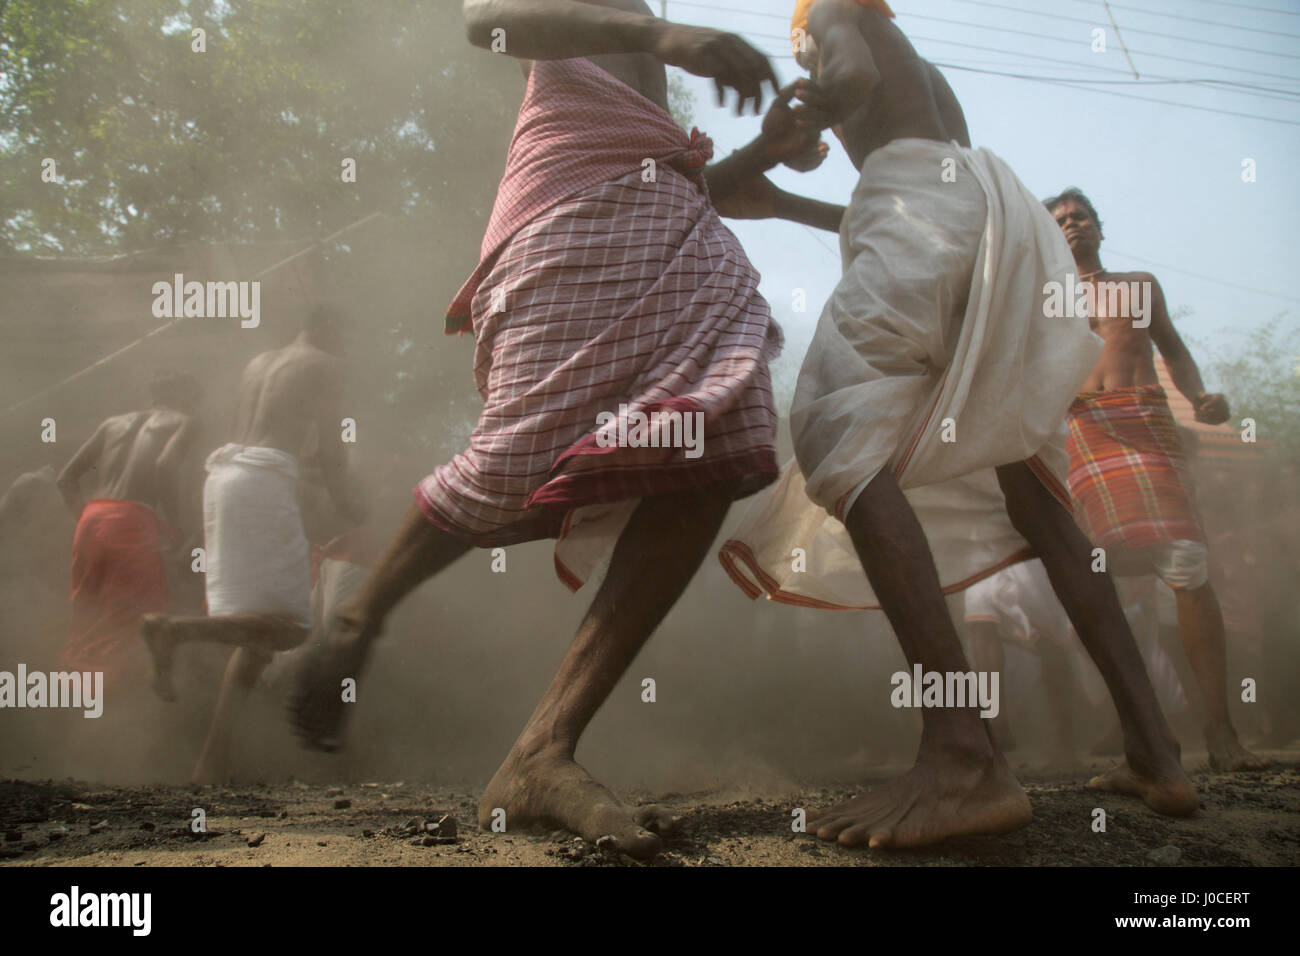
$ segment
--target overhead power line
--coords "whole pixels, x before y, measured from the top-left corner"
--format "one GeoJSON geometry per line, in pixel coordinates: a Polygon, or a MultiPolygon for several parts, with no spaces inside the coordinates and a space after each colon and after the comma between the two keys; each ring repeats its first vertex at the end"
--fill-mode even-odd
{"type": "MultiPolygon", "coordinates": [[[[1230,29],[1270,36],[1300,39],[1300,34],[1285,33],[1274,30],[1262,29],[1255,27],[1249,27],[1220,21],[1208,20],[1173,13],[1145,10],[1141,8],[1115,4],[1113,8],[1148,16],[1155,16],[1212,26],[1219,29],[1230,29]]],[[[1094,4],[1094,0],[1073,0],[1077,3],[1094,4]]]]}

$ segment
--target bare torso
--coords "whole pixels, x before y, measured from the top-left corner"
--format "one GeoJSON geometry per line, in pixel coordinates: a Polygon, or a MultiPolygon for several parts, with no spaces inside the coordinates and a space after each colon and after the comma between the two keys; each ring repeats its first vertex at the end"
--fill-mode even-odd
{"type": "Polygon", "coordinates": [[[862,105],[845,118],[839,131],[852,161],[859,168],[869,154],[897,139],[917,138],[970,145],[969,133],[958,101],[941,73],[931,64],[920,57],[902,32],[887,18],[862,7],[856,14],[857,24],[869,48],[879,74],[879,81],[863,99],[862,105]]]}
{"type": "MultiPolygon", "coordinates": [[[[1138,283],[1138,290],[1150,290],[1151,274],[1142,272],[1101,272],[1091,282],[1098,291],[1095,295],[1096,306],[1090,320],[1091,329],[1105,341],[1100,358],[1080,390],[1085,391],[1107,390],[1155,384],[1159,382],[1154,364],[1153,341],[1149,327],[1135,327],[1132,303],[1120,301],[1121,308],[1111,309],[1103,286],[1098,288],[1097,283],[1138,283]]],[[[1150,291],[1140,291],[1139,294],[1149,297],[1150,291]]]]}
{"type": "Polygon", "coordinates": [[[81,489],[87,498],[132,501],[154,508],[158,508],[160,493],[160,479],[170,480],[171,476],[159,476],[158,463],[169,441],[189,422],[189,416],[167,408],[154,408],[147,410],[128,413],[110,418],[102,424],[98,455],[86,470],[87,482],[81,489]]]}
{"type": "Polygon", "coordinates": [[[249,363],[242,376],[236,401],[236,413],[232,441],[243,445],[276,448],[298,456],[302,455],[310,437],[316,435],[324,409],[335,403],[341,378],[341,363],[339,359],[299,339],[284,348],[260,354],[249,363]]]}

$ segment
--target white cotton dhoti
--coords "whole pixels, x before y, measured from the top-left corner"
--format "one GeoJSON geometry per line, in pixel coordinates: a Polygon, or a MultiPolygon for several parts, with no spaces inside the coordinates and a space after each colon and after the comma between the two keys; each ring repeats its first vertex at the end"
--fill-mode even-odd
{"type": "Polygon", "coordinates": [[[288,617],[306,628],[311,624],[311,571],[310,550],[300,516],[297,497],[298,466],[295,456],[279,449],[228,444],[211,453],[206,462],[207,477],[204,487],[204,517],[206,564],[206,594],[209,617],[260,614],[288,617]]]}
{"type": "Polygon", "coordinates": [[[1011,525],[993,467],[1024,460],[1068,508],[1065,417],[1071,402],[1100,354],[1100,340],[1090,332],[1086,317],[1047,317],[1044,306],[1049,282],[1064,283],[1074,267],[1069,249],[1053,218],[993,153],[928,140],[904,139],[869,155],[843,220],[840,239],[845,274],[826,305],[803,363],[789,419],[797,458],[786,465],[778,484],[755,500],[719,556],[735,581],[753,597],[761,593],[788,603],[827,608],[879,607],[842,521],[865,486],[886,466],[896,476],[925,530],[946,594],[1027,556],[1027,544],[1011,525]]]}

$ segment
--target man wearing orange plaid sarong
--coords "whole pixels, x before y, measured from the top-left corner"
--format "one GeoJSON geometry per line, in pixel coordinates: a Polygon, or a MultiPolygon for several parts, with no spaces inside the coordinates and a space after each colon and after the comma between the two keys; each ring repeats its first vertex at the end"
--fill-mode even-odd
{"type": "Polygon", "coordinates": [[[481,800],[479,823],[496,831],[538,823],[563,827],[638,857],[654,856],[672,819],[661,807],[631,811],[573,760],[579,736],[698,568],[732,502],[776,478],[774,409],[768,369],[782,338],[757,290],[758,275],[713,208],[763,180],[762,171],[816,149],[819,131],[788,106],[792,91],[782,91],[757,141],[708,170],[709,141],[683,132],[667,113],[665,63],[680,66],[760,104],[762,83],[776,81],[765,58],[736,36],[656,20],[641,0],[574,3],[567,0],[467,0],[465,11],[471,42],[525,59],[529,80],[478,266],[447,310],[448,331],[474,330],[474,375],[485,404],[467,449],[420,482],[411,509],[360,594],[338,610],[322,650],[305,659],[292,703],[295,725],[309,747],[338,749],[340,680],[356,677],[389,612],[410,591],[473,546],[492,546],[556,537],[556,573],[576,589],[603,555],[613,551],[604,581],[552,683],[481,800]]]}
{"type": "Polygon", "coordinates": [[[1205,537],[1196,514],[1194,493],[1176,423],[1156,374],[1151,345],[1158,347],[1179,390],[1191,401],[1198,421],[1216,425],[1228,419],[1228,404],[1221,394],[1207,392],[1192,357],[1171,323],[1159,284],[1151,273],[1110,273],[1100,265],[1101,224],[1090,201],[1078,190],[1072,188],[1044,202],[1062,229],[1074,257],[1092,329],[1104,339],[1103,354],[1069,410],[1070,489],[1079,523],[1095,544],[1104,550],[1110,571],[1123,575],[1157,574],[1176,594],[1180,633],[1204,700],[1209,766],[1224,770],[1261,770],[1270,763],[1241,746],[1227,711],[1225,630],[1219,602],[1209,581],[1205,537]]]}

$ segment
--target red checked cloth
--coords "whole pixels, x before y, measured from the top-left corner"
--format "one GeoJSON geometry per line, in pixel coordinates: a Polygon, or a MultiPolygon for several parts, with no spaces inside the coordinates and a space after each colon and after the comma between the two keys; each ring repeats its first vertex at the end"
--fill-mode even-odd
{"type": "Polygon", "coordinates": [[[470,325],[473,296],[492,267],[501,248],[520,228],[560,201],[589,188],[644,169],[647,158],[659,166],[673,166],[705,189],[702,171],[712,155],[712,141],[694,128],[689,138],[666,111],[586,59],[534,62],[508,153],[506,168],[483,241],[479,266],[460,289],[447,310],[447,333],[465,331],[470,325]]]}
{"type": "Polygon", "coordinates": [[[1205,541],[1195,510],[1193,490],[1176,424],[1160,385],[1143,386],[1081,393],[1070,407],[1068,450],[1070,458],[1069,483],[1078,522],[1096,545],[1137,548],[1178,540],[1205,541]]]}
{"type": "MultiPolygon", "coordinates": [[[[466,450],[422,480],[415,499],[432,522],[461,539],[484,547],[566,535],[585,506],[605,505],[742,478],[736,495],[748,495],[774,479],[776,418],[767,363],[780,351],[781,335],[757,289],[759,277],[693,177],[708,156],[707,143],[696,135],[695,146],[660,107],[584,59],[535,63],[484,249],[485,259],[448,311],[451,325],[467,297],[476,341],[475,379],[486,404],[466,450]],[[703,414],[703,455],[688,459],[683,448],[600,447],[595,438],[598,414],[618,410],[649,412],[663,409],[703,414]],[[643,176],[645,158],[655,158],[654,177],[643,176]]],[[[573,588],[589,569],[565,563],[557,549],[557,572],[573,588]]]]}

